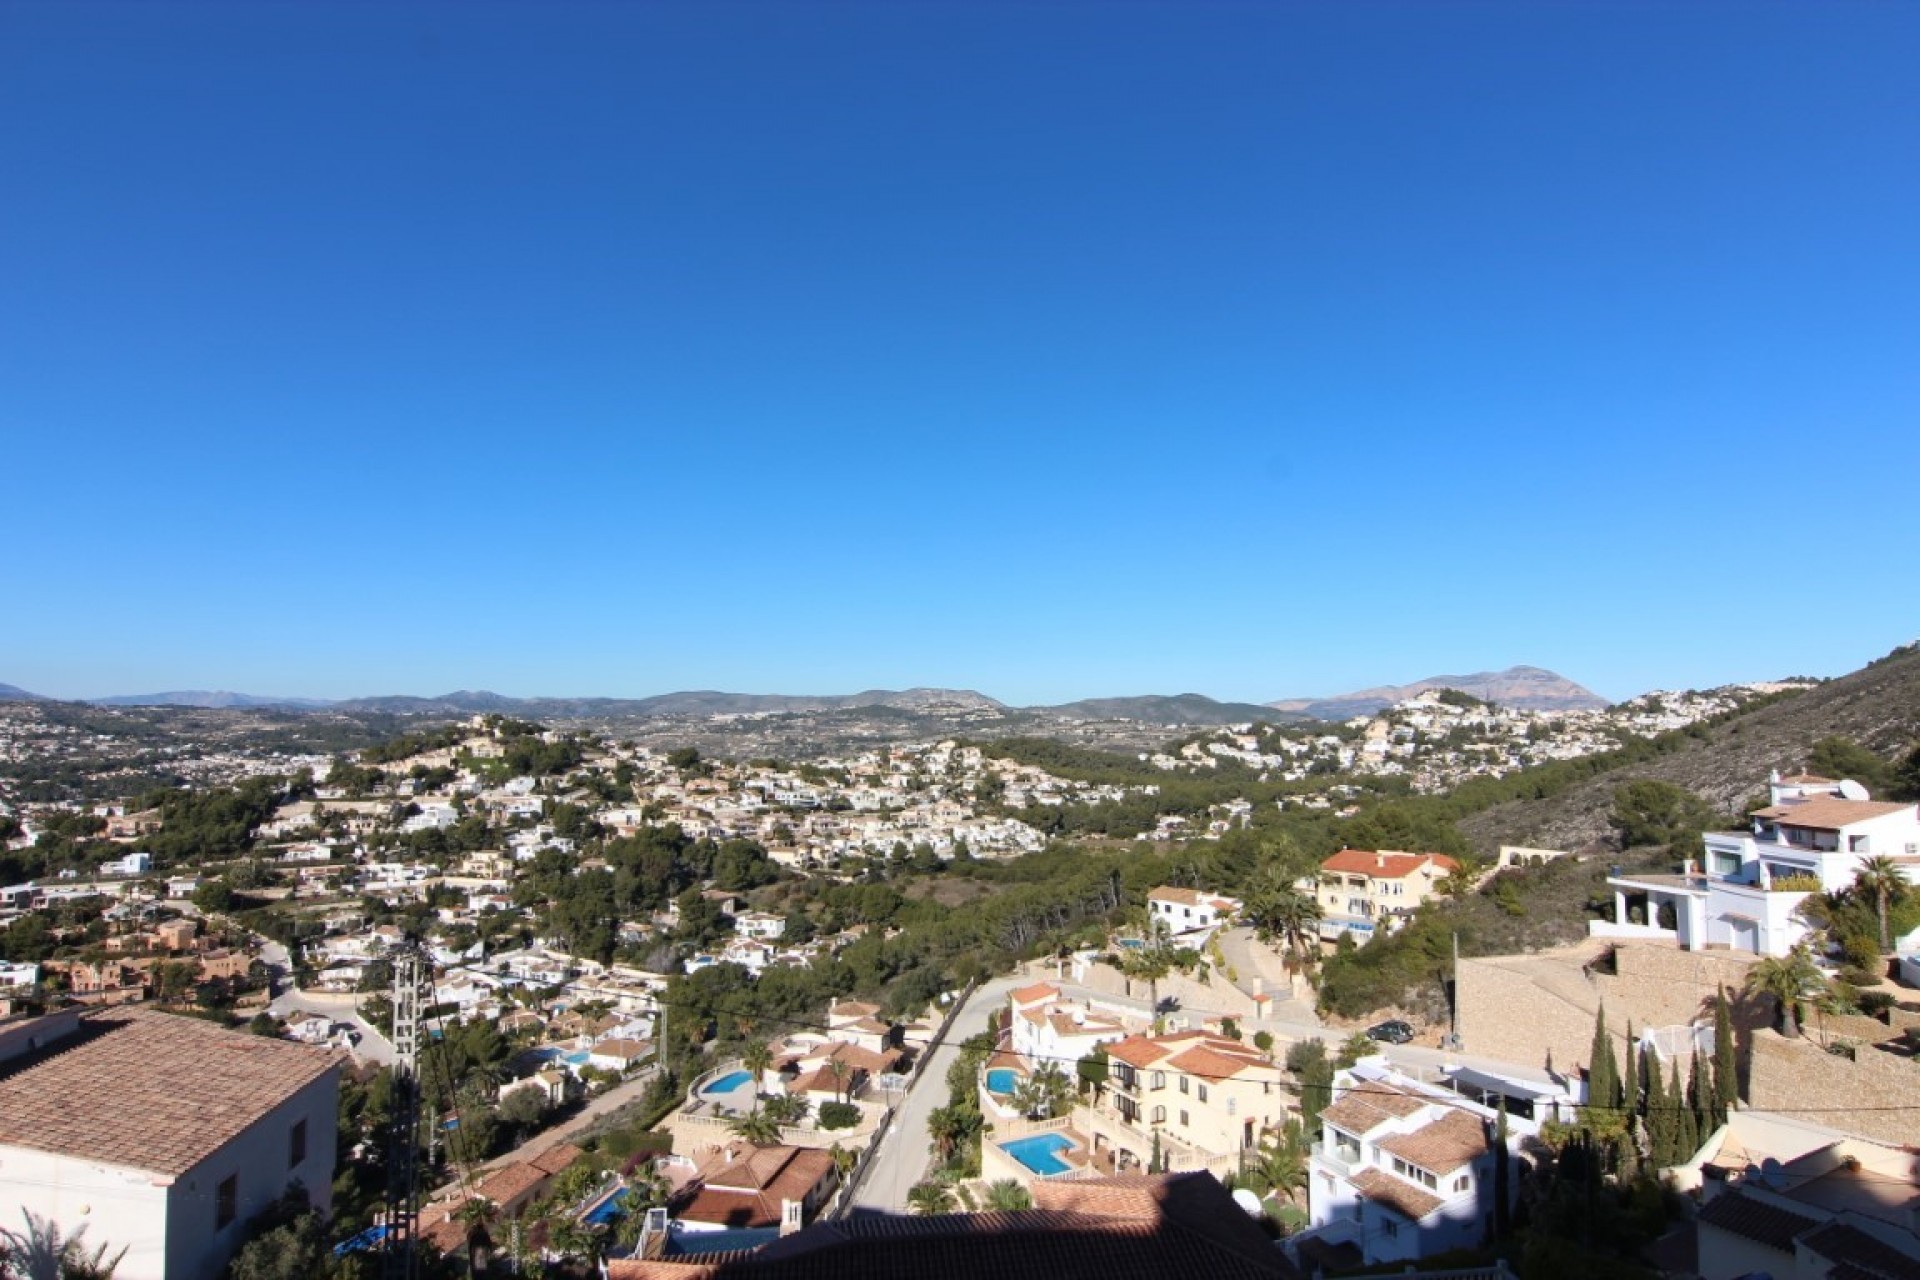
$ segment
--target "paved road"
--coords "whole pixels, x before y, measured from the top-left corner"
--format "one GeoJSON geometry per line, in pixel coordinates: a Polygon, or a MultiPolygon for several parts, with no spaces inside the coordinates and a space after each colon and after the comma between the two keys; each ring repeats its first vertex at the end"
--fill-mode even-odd
{"type": "Polygon", "coordinates": [[[884,1138],[854,1202],[855,1210],[906,1212],[908,1191],[925,1176],[931,1159],[932,1143],[927,1120],[933,1110],[948,1103],[947,1072],[959,1055],[959,1043],[987,1029],[989,1015],[1006,1005],[1007,993],[1032,980],[1018,975],[983,983],[957,1013],[941,1045],[917,1075],[884,1138]]]}
{"type": "Polygon", "coordinates": [[[373,1025],[360,1016],[357,1010],[357,997],[352,994],[335,995],[303,992],[296,988],[287,988],[268,1005],[268,1012],[282,1017],[295,1012],[309,1012],[322,1015],[352,1026],[361,1037],[351,1050],[357,1062],[390,1066],[395,1057],[394,1047],[373,1025]]]}

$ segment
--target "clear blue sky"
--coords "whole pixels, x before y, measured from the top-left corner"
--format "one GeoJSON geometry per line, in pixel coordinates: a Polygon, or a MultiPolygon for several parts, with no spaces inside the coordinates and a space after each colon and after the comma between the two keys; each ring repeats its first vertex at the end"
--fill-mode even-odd
{"type": "Polygon", "coordinates": [[[1920,5],[1169,3],[130,4],[0,2],[0,21],[0,679],[61,697],[191,687],[324,696],[484,687],[518,695],[965,685],[1014,702],[1182,690],[1257,700],[1531,662],[1607,693],[1849,669],[1913,637],[1920,526],[1920,5]]]}

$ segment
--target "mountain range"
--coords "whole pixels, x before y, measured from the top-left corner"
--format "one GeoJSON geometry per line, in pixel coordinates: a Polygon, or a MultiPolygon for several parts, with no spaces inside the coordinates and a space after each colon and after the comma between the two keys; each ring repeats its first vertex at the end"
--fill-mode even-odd
{"type": "MultiPolygon", "coordinates": [[[[182,691],[89,698],[81,701],[113,707],[150,706],[231,709],[267,708],[438,715],[500,713],[539,718],[653,718],[772,715],[878,708],[918,714],[1020,713],[1058,720],[1131,720],[1164,725],[1218,725],[1264,720],[1341,719],[1371,713],[1429,688],[1453,688],[1511,708],[1561,710],[1604,707],[1605,700],[1551,671],[1523,666],[1496,673],[1433,677],[1407,685],[1379,687],[1333,697],[1289,699],[1266,704],[1221,701],[1196,693],[1086,699],[1064,704],[1016,708],[973,690],[918,688],[820,696],[684,691],[637,699],[597,697],[511,697],[487,691],[461,690],[437,696],[387,695],[334,701],[292,697],[270,697],[223,691],[182,691]]],[[[0,699],[41,699],[41,695],[0,683],[0,699]]]]}
{"type": "Polygon", "coordinates": [[[1453,689],[1508,708],[1537,711],[1597,710],[1608,706],[1607,700],[1580,685],[1548,670],[1530,666],[1515,666],[1499,672],[1482,672],[1469,675],[1439,675],[1399,686],[1383,686],[1330,697],[1285,699],[1265,704],[1277,710],[1301,713],[1316,719],[1336,721],[1371,714],[1431,689],[1453,689]]]}

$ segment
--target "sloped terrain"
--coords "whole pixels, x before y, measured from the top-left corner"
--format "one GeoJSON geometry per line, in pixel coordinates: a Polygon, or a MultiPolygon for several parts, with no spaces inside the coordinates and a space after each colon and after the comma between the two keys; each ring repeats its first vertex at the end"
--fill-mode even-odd
{"type": "Polygon", "coordinates": [[[1603,773],[1547,798],[1502,804],[1462,818],[1459,824],[1478,850],[1491,854],[1501,843],[1571,849],[1611,835],[1607,820],[1616,786],[1635,779],[1654,779],[1686,787],[1733,820],[1747,799],[1763,788],[1770,770],[1793,772],[1803,767],[1811,746],[1830,735],[1851,739],[1889,759],[1906,751],[1920,738],[1920,647],[1908,646],[1853,673],[1715,725],[1700,727],[1689,746],[1658,758],[1603,773]]]}

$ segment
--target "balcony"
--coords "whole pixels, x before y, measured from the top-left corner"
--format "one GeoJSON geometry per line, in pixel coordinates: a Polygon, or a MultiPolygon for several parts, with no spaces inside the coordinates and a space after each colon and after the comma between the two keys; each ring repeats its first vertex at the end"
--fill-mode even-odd
{"type": "Polygon", "coordinates": [[[1341,1143],[1330,1145],[1323,1141],[1312,1144],[1311,1157],[1344,1177],[1349,1177],[1366,1167],[1361,1147],[1357,1144],[1341,1143]]]}

